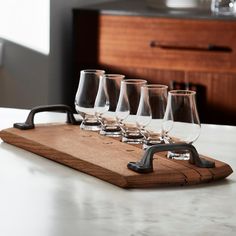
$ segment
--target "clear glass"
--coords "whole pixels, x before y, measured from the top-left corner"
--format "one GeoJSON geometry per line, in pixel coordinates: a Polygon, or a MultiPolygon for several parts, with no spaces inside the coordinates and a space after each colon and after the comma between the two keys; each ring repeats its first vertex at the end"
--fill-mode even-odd
{"type": "Polygon", "coordinates": [[[101,127],[100,115],[109,109],[109,102],[107,97],[107,93],[105,89],[105,81],[104,77],[105,71],[101,70],[82,70],[80,73],[80,79],[75,99],[75,107],[77,112],[82,116],[83,120],[80,127],[85,130],[98,131],[101,127]]]}
{"type": "Polygon", "coordinates": [[[136,120],[137,125],[144,137],[143,146],[143,150],[150,146],[157,144],[164,143],[162,135],[162,124],[167,102],[167,92],[168,86],[164,85],[156,84],[152,84],[148,85],[144,85],[141,89],[141,96],[137,113],[137,122],[136,120]]]}
{"type": "Polygon", "coordinates": [[[216,13],[214,14],[231,15],[236,13],[236,1],[234,0],[212,0],[211,4],[211,8],[212,12],[216,13]]]}
{"type": "MultiPolygon", "coordinates": [[[[195,98],[196,92],[188,90],[173,90],[168,93],[168,97],[166,111],[164,116],[162,128],[163,128],[164,139],[166,143],[183,143],[192,144],[199,136],[201,127],[197,109],[196,104],[195,98]]],[[[190,154],[186,151],[181,152],[168,152],[168,157],[172,159],[185,160],[189,160],[190,154]]]]}
{"type": "Polygon", "coordinates": [[[121,86],[120,93],[116,110],[116,118],[119,125],[122,131],[122,142],[124,142],[134,144],[138,144],[142,143],[143,139],[143,136],[138,128],[136,124],[136,115],[138,108],[140,97],[141,91],[141,87],[147,83],[147,81],[146,80],[136,79],[128,79],[121,82],[121,86]]]}
{"type": "Polygon", "coordinates": [[[107,136],[114,137],[120,137],[121,135],[121,129],[119,126],[118,121],[117,123],[115,112],[119,96],[120,90],[121,82],[125,77],[124,75],[116,74],[105,74],[106,87],[108,96],[109,98],[109,111],[108,113],[104,113],[101,117],[102,126],[101,127],[100,134],[107,136]]]}

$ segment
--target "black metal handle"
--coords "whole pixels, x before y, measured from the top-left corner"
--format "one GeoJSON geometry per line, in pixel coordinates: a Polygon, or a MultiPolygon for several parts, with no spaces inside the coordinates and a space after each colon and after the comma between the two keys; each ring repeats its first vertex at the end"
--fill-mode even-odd
{"type": "Polygon", "coordinates": [[[185,144],[179,143],[181,144],[160,144],[149,147],[145,152],[142,158],[139,162],[129,162],[127,166],[130,169],[136,172],[141,173],[148,173],[153,172],[153,155],[158,152],[169,151],[181,151],[186,150],[190,152],[190,157],[189,162],[192,164],[197,166],[201,168],[213,168],[215,167],[215,163],[211,161],[206,160],[202,158],[200,158],[198,153],[194,146],[190,144],[185,144]]]}
{"type": "Polygon", "coordinates": [[[73,112],[72,108],[66,105],[60,104],[55,104],[57,105],[52,105],[38,106],[33,108],[30,112],[25,122],[23,123],[14,123],[14,128],[17,128],[23,130],[33,129],[35,127],[34,122],[34,117],[36,113],[50,111],[63,111],[67,112],[67,120],[66,122],[73,125],[77,125],[81,123],[81,120],[76,120],[73,114],[73,112]]]}
{"type": "Polygon", "coordinates": [[[233,51],[231,47],[227,46],[216,45],[212,44],[196,46],[181,44],[175,44],[167,42],[162,42],[153,40],[153,41],[150,42],[150,47],[155,48],[167,49],[172,50],[183,50],[200,51],[205,51],[220,52],[224,52],[229,53],[233,51]]]}

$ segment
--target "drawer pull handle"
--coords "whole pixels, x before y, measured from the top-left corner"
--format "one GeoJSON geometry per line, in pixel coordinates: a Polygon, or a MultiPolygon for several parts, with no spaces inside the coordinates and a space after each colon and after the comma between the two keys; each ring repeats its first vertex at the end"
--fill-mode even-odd
{"type": "Polygon", "coordinates": [[[199,51],[203,51],[220,52],[225,52],[229,53],[233,51],[231,47],[226,46],[222,46],[211,44],[209,44],[205,46],[200,46],[182,45],[183,44],[177,45],[166,43],[155,41],[151,41],[150,43],[150,47],[153,48],[158,48],[170,50],[184,50],[199,51]]]}

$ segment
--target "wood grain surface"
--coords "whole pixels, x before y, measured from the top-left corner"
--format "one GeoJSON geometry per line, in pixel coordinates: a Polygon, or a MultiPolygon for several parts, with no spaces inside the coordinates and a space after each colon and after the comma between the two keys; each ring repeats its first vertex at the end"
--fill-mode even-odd
{"type": "Polygon", "coordinates": [[[108,66],[119,66],[124,63],[127,66],[142,68],[155,68],[173,70],[216,72],[236,72],[235,66],[236,50],[234,42],[236,25],[234,21],[206,20],[175,19],[152,17],[100,15],[99,20],[99,54],[98,61],[100,65],[108,66]],[[212,50],[208,50],[209,46],[213,46],[212,50]],[[228,51],[223,49],[230,49],[228,51]]]}
{"type": "MultiPolygon", "coordinates": [[[[217,167],[208,169],[204,168],[199,168],[190,164],[186,161],[176,161],[165,158],[165,153],[156,154],[154,160],[154,172],[149,174],[139,174],[128,169],[126,164],[131,161],[139,161],[143,154],[143,150],[139,147],[123,143],[116,139],[106,137],[94,132],[82,131],[79,126],[75,126],[64,124],[47,124],[38,126],[34,129],[25,131],[11,128],[0,131],[0,136],[4,142],[11,144],[34,153],[98,178],[123,188],[138,188],[168,186],[176,186],[189,185],[209,182],[225,178],[233,172],[229,165],[220,161],[214,160],[217,167]]],[[[213,160],[212,158],[206,157],[205,158],[213,160]]]]}

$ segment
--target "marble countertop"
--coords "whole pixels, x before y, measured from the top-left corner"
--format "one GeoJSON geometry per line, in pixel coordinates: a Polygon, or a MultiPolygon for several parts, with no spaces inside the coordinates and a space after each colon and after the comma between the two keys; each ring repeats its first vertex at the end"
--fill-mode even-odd
{"type": "Polygon", "coordinates": [[[92,4],[75,9],[76,10],[94,10],[98,11],[102,14],[121,15],[137,16],[154,17],[161,17],[191,19],[197,19],[218,20],[236,20],[236,15],[218,15],[211,12],[210,7],[198,8],[176,8],[166,7],[160,4],[160,8],[156,7],[152,7],[144,0],[120,0],[118,1],[113,1],[96,4],[92,4]]]}
{"type": "MultiPolygon", "coordinates": [[[[236,194],[236,179],[235,172],[226,179],[218,182],[193,186],[166,188],[138,189],[126,190],[46,159],[0,141],[0,235],[7,236],[65,236],[89,235],[104,236],[108,235],[117,236],[186,235],[208,235],[221,236],[236,235],[236,208],[235,204],[236,194]]],[[[231,165],[232,169],[236,171],[236,127],[212,125],[202,125],[201,134],[195,145],[200,153],[226,162],[231,165]]],[[[23,122],[28,114],[28,110],[0,108],[0,129],[11,127],[14,122],[23,122]]],[[[65,115],[61,113],[46,113],[36,114],[36,123],[45,122],[65,121],[65,115]]]]}

